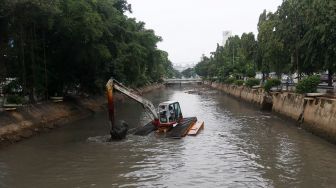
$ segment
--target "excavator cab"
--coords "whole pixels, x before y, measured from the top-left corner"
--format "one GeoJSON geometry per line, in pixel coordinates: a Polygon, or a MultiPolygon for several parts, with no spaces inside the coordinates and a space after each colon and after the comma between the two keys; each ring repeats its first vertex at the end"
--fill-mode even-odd
{"type": "Polygon", "coordinates": [[[181,109],[179,103],[175,101],[168,101],[166,102],[160,103],[158,108],[159,116],[160,127],[165,127],[170,126],[179,122],[183,118],[182,115],[181,109]]]}

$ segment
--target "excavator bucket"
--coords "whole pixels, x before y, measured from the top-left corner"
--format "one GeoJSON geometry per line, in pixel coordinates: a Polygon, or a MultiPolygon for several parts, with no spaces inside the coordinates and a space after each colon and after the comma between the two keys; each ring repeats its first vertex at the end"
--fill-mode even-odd
{"type": "Polygon", "coordinates": [[[121,121],[119,125],[116,125],[112,126],[111,130],[110,131],[111,136],[110,141],[120,140],[125,139],[128,131],[128,125],[125,121],[121,121]]]}

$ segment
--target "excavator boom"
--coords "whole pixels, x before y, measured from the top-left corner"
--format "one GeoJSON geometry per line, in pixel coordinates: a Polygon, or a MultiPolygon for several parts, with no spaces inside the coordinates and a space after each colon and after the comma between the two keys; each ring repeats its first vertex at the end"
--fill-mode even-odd
{"type": "MultiPolygon", "coordinates": [[[[106,85],[109,98],[109,104],[111,99],[112,101],[113,99],[113,89],[114,89],[124,94],[125,95],[141,104],[146,111],[149,112],[150,116],[151,116],[152,120],[154,120],[158,119],[158,115],[156,111],[155,107],[152,103],[152,102],[136,94],[135,93],[135,92],[125,86],[112,78],[107,82],[107,85],[106,85]]],[[[109,108],[111,113],[111,110],[109,106],[109,108]]],[[[110,113],[110,115],[111,118],[111,114],[110,113]]]]}

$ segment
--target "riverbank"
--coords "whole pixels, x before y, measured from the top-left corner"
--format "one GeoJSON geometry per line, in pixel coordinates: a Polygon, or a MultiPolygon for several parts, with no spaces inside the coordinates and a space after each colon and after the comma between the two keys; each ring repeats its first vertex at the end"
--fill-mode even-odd
{"type": "Polygon", "coordinates": [[[298,125],[316,135],[333,143],[336,143],[336,98],[320,97],[308,97],[305,95],[287,92],[277,92],[267,93],[261,88],[254,89],[242,86],[238,86],[215,83],[204,83],[214,88],[230,95],[248,102],[253,103],[260,107],[262,109],[271,110],[274,112],[292,119],[296,121],[298,125]]]}
{"type": "MultiPolygon", "coordinates": [[[[6,111],[0,112],[0,147],[15,143],[41,133],[48,132],[65,124],[74,121],[87,117],[97,112],[105,110],[107,105],[107,101],[105,96],[81,97],[78,96],[72,97],[65,98],[64,102],[54,103],[49,101],[36,104],[23,106],[14,111],[6,111]]],[[[165,87],[161,84],[156,84],[136,89],[138,93],[141,94],[165,87]]]]}

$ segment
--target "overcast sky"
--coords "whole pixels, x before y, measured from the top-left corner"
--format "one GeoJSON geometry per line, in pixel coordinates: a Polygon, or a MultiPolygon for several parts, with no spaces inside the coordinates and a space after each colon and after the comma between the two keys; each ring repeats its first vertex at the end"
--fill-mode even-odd
{"type": "Polygon", "coordinates": [[[257,25],[259,16],[264,9],[274,12],[283,0],[127,0],[132,6],[133,14],[128,16],[137,18],[137,20],[146,22],[146,28],[155,30],[156,34],[162,37],[163,41],[157,47],[168,52],[170,60],[175,64],[182,64],[197,63],[203,54],[207,55],[216,48],[216,44],[222,42],[222,32],[229,29],[234,34],[240,35],[245,32],[250,32],[257,33],[257,25]]]}

